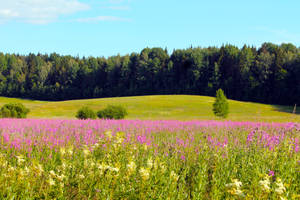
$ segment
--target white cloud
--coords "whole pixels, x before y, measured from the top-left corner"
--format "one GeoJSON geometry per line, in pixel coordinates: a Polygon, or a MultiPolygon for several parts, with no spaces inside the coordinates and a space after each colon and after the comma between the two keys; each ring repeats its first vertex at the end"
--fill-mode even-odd
{"type": "Polygon", "coordinates": [[[93,23],[103,21],[129,21],[128,19],[112,16],[98,16],[96,17],[86,18],[82,18],[75,20],[78,22],[89,23],[93,23]]]}
{"type": "Polygon", "coordinates": [[[71,14],[80,11],[89,9],[88,5],[80,2],[77,0],[8,0],[0,0],[0,22],[5,22],[13,20],[31,23],[39,24],[43,24],[51,22],[56,20],[60,15],[71,14]]]}

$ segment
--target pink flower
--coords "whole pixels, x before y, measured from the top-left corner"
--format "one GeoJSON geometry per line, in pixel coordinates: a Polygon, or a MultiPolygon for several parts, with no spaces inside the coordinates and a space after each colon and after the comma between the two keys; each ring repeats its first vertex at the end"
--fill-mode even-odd
{"type": "Polygon", "coordinates": [[[275,175],[274,171],[270,170],[269,169],[269,174],[268,175],[273,177],[275,175]]]}
{"type": "Polygon", "coordinates": [[[186,159],[184,155],[181,155],[181,158],[184,162],[185,160],[186,159]]]}

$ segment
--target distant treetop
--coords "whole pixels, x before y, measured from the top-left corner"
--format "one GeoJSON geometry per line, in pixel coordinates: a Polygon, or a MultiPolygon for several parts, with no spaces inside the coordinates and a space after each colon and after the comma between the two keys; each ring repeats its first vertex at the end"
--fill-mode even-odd
{"type": "Polygon", "coordinates": [[[106,58],[102,57],[82,57],[62,56],[55,53],[48,55],[36,54],[22,55],[0,53],[0,96],[17,97],[44,100],[61,100],[108,97],[166,94],[192,94],[214,96],[217,88],[223,88],[228,98],[237,100],[261,102],[275,104],[300,105],[300,49],[292,44],[284,44],[278,45],[270,43],[265,43],[259,48],[244,45],[241,49],[231,44],[219,47],[176,49],[170,55],[166,49],[158,48],[145,48],[141,52],[123,56],[118,55],[106,58]]]}

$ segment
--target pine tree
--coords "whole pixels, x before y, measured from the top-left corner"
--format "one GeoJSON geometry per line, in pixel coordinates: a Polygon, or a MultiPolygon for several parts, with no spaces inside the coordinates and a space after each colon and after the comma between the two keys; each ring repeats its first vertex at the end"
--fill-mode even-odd
{"type": "Polygon", "coordinates": [[[226,118],[228,116],[229,110],[229,105],[226,97],[222,89],[218,89],[216,93],[216,99],[213,105],[213,111],[215,115],[219,117],[226,118]]]}

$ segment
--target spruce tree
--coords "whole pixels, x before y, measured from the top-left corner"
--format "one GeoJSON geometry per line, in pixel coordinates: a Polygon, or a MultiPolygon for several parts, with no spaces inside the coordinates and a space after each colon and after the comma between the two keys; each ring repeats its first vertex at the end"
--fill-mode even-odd
{"type": "Polygon", "coordinates": [[[213,105],[213,111],[215,115],[219,117],[226,118],[228,116],[229,110],[229,105],[226,97],[222,89],[218,89],[216,93],[216,99],[213,105]]]}

